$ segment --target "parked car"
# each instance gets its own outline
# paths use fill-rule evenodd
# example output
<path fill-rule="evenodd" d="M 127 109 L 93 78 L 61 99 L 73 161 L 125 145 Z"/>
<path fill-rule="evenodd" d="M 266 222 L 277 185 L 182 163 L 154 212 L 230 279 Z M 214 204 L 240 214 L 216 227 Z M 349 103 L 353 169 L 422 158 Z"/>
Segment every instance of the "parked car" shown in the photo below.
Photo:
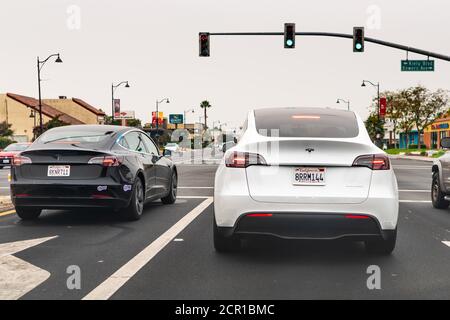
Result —
<path fill-rule="evenodd" d="M 9 145 L 4 149 L 4 150 L 0 152 L 0 169 L 2 169 L 6 166 L 10 166 L 12 164 L 14 156 L 27 149 L 31 144 L 32 143 L 14 143 Z"/>
<path fill-rule="evenodd" d="M 60 127 L 49 130 L 40 136 L 31 147 L 14 158 L 11 174 L 11 196 L 16 212 L 21 219 L 28 220 L 39 218 L 42 209 L 89 208 L 109 208 L 113 212 L 119 211 L 129 220 L 137 220 L 141 217 L 145 202 L 161 199 L 164 204 L 172 204 L 176 201 L 178 176 L 176 166 L 168 159 L 162 156 L 153 140 L 142 130 L 127 127 L 99 125 L 81 125 Z"/>
<path fill-rule="evenodd" d="M 433 164 L 432 169 L 432 177 L 431 196 L 432 204 L 435 208 L 440 209 L 447 209 L 450 205 L 450 154 L 448 152 L 442 156 L 436 159 Z M 445 137 L 441 139 L 441 147 L 446 149 L 450 149 L 450 137 Z"/>
<path fill-rule="evenodd" d="M 360 117 L 351 111 L 315 108 L 278 108 L 251 111 L 248 115 L 245 128 L 236 146 L 225 153 L 223 162 L 218 167 L 215 178 L 214 199 L 214 246 L 218 252 L 229 251 L 238 248 L 242 237 L 271 236 L 286 239 L 330 240 L 347 238 L 357 241 L 364 241 L 368 252 L 384 254 L 389 254 L 395 249 L 399 206 L 397 180 L 387 154 L 373 144 Z"/>

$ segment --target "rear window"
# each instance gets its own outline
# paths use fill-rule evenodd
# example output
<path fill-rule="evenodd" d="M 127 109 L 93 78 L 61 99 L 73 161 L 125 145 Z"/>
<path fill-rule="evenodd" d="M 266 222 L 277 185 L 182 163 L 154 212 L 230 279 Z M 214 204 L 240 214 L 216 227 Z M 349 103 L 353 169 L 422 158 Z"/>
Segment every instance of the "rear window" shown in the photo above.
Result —
<path fill-rule="evenodd" d="M 6 151 L 22 151 L 26 150 L 29 146 L 30 145 L 24 144 L 12 144 L 10 145 L 3 150 Z"/>
<path fill-rule="evenodd" d="M 255 111 L 256 128 L 259 134 L 266 136 L 293 137 L 318 138 L 352 138 L 358 136 L 359 132 L 357 120 L 354 113 L 346 111 L 322 109 L 306 108 L 282 108 L 278 109 L 264 109 Z"/>
<path fill-rule="evenodd" d="M 47 144 L 50 143 L 59 143 L 82 144 L 97 144 L 105 141 L 109 139 L 114 132 L 112 131 L 108 131 L 90 130 L 84 127 L 83 130 L 52 130 L 44 133 L 39 139 L 39 143 Z"/>

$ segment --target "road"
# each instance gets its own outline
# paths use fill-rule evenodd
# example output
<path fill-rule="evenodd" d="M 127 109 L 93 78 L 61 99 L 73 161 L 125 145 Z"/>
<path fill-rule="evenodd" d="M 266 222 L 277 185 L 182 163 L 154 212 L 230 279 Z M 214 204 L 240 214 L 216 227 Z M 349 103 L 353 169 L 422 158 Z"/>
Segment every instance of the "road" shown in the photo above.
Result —
<path fill-rule="evenodd" d="M 108 212 L 85 211 L 81 212 L 46 212 L 37 222 L 22 222 L 14 215 L 0 216 L 0 245 L 10 242 L 51 237 L 57 237 L 14 254 L 14 256 L 48 272 L 50 277 L 30 291 L 21 295 L 22 299 L 201 299 L 450 299 L 450 247 L 444 243 L 450 240 L 450 210 L 435 210 L 430 202 L 431 163 L 406 160 L 393 160 L 401 197 L 398 245 L 392 256 L 382 257 L 367 254 L 361 243 L 341 242 L 289 242 L 278 240 L 248 241 L 240 252 L 229 254 L 217 254 L 212 247 L 212 208 L 213 182 L 216 165 L 180 165 L 180 197 L 175 205 L 165 206 L 157 202 L 148 205 L 141 220 L 137 222 L 124 222 Z M 372 265 L 379 266 L 381 271 L 381 290 L 369 290 L 366 285 L 368 277 L 367 268 Z M 67 280 L 71 275 L 66 272 L 69 266 L 78 266 L 81 273 L 81 289 L 68 289 Z"/>

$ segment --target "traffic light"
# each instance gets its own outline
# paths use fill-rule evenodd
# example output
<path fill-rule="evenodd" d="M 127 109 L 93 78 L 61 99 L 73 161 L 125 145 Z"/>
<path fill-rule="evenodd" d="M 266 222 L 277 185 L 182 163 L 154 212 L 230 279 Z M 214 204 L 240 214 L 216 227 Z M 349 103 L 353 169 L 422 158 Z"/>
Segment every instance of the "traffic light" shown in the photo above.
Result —
<path fill-rule="evenodd" d="M 285 23 L 284 34 L 284 48 L 286 48 L 290 49 L 295 48 L 295 23 Z"/>
<path fill-rule="evenodd" d="M 353 52 L 364 52 L 364 27 L 354 27 L 353 34 Z"/>
<path fill-rule="evenodd" d="M 199 33 L 199 56 L 202 57 L 209 57 L 210 55 L 210 43 L 209 39 L 210 37 L 209 33 Z"/>

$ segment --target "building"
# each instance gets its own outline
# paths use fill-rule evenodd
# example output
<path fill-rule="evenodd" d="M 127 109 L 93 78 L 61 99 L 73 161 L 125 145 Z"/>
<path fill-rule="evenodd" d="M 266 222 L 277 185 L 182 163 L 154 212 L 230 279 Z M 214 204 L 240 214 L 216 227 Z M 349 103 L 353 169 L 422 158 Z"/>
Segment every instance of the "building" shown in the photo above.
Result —
<path fill-rule="evenodd" d="M 60 96 L 59 99 L 44 99 L 43 102 L 48 105 L 56 109 L 81 121 L 86 124 L 104 124 L 105 120 L 105 113 L 100 109 L 94 107 L 81 99 L 77 98 L 67 99 L 67 97 Z"/>
<path fill-rule="evenodd" d="M 19 142 L 27 142 L 33 140 L 33 128 L 39 125 L 39 103 L 37 99 L 21 95 L 10 93 L 0 94 L 0 122 L 6 122 L 12 125 L 11 128 L 14 132 L 13 139 Z M 59 102 L 60 98 L 53 101 L 51 106 L 49 100 L 43 100 L 42 106 L 43 124 L 58 116 L 60 120 L 71 125 L 94 123 L 102 123 L 104 120 L 104 113 L 91 106 L 80 99 L 75 98 L 67 101 Z"/>
<path fill-rule="evenodd" d="M 426 128 L 425 128 L 423 137 L 424 143 L 427 147 L 427 149 L 436 149 L 440 148 L 440 142 L 442 138 L 450 136 L 450 118 L 447 113 L 445 116 L 437 120 L 432 124 Z"/>

